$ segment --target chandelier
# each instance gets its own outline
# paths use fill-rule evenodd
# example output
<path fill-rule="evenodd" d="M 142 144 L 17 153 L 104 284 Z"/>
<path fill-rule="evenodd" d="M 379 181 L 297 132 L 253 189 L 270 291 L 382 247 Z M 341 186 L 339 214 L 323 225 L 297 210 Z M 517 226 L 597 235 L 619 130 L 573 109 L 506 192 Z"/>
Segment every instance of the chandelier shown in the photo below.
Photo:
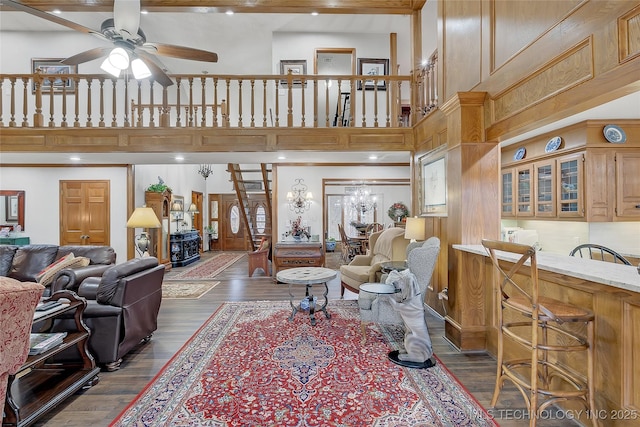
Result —
<path fill-rule="evenodd" d="M 287 198 L 289 205 L 290 210 L 296 213 L 300 214 L 309 209 L 311 203 L 312 197 L 312 193 L 308 191 L 308 187 L 303 183 L 304 179 L 295 179 L 296 183 L 291 187 L 291 191 L 287 192 Z"/>
<path fill-rule="evenodd" d="M 359 212 L 363 214 L 369 211 L 374 210 L 377 206 L 376 201 L 376 197 L 371 195 L 368 189 L 363 185 L 359 185 L 353 192 L 350 199 L 352 208 Z"/>
<path fill-rule="evenodd" d="M 198 172 L 201 176 L 203 176 L 205 180 L 213 173 L 211 165 L 206 165 L 202 164 L 199 169 Z"/>

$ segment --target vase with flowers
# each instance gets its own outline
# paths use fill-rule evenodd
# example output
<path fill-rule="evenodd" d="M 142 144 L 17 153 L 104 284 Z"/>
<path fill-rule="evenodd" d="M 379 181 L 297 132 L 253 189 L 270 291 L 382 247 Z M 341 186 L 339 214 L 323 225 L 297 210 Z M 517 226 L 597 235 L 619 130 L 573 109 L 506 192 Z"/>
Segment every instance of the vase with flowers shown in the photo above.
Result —
<path fill-rule="evenodd" d="M 291 229 L 284 234 L 287 236 L 292 236 L 296 240 L 301 240 L 302 237 L 310 238 L 310 234 L 302 225 L 302 219 L 299 215 L 291 224 Z"/>

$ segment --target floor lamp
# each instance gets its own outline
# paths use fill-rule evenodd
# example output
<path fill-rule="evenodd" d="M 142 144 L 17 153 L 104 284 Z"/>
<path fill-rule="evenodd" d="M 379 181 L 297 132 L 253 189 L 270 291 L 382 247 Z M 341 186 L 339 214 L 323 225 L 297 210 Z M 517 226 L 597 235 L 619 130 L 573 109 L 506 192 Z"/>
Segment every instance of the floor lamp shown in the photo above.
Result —
<path fill-rule="evenodd" d="M 145 206 L 136 208 L 126 223 L 126 228 L 142 228 L 143 230 L 140 234 L 135 237 L 135 249 L 141 257 L 149 255 L 148 250 L 151 242 L 149 236 L 149 235 L 145 229 L 152 228 L 160 228 L 161 224 L 153 209 Z"/>

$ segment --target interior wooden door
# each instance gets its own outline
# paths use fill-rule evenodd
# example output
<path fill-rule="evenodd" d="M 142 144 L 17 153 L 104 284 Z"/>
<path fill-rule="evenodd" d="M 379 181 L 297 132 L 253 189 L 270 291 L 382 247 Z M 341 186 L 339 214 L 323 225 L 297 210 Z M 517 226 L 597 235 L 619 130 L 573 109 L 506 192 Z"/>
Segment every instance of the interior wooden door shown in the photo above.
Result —
<path fill-rule="evenodd" d="M 110 245 L 110 181 L 92 180 L 90 181 L 60 181 L 60 245 Z"/>
<path fill-rule="evenodd" d="M 223 195 L 222 202 L 222 207 L 219 227 L 221 246 L 223 251 L 242 251 L 249 250 L 245 227 L 240 217 L 241 214 L 239 204 L 235 194 Z"/>

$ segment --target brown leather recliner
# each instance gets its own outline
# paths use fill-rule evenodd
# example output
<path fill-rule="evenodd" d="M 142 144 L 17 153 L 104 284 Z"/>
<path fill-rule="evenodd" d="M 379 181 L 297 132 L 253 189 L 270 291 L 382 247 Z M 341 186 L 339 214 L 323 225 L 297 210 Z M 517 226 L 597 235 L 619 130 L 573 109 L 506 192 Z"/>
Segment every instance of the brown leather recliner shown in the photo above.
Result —
<path fill-rule="evenodd" d="M 158 263 L 157 257 L 144 257 L 130 260 L 111 267 L 100 277 L 90 277 L 84 280 L 78 289 L 77 294 L 87 299 L 87 306 L 84 312 L 84 321 L 91 331 L 89 342 L 89 349 L 96 359 L 97 363 L 108 371 L 118 370 L 124 356 L 140 343 L 148 341 L 157 327 L 157 320 L 162 298 L 162 285 L 165 269 L 164 265 Z M 57 320 L 54 329 L 59 332 L 72 328 L 73 319 Z"/>

